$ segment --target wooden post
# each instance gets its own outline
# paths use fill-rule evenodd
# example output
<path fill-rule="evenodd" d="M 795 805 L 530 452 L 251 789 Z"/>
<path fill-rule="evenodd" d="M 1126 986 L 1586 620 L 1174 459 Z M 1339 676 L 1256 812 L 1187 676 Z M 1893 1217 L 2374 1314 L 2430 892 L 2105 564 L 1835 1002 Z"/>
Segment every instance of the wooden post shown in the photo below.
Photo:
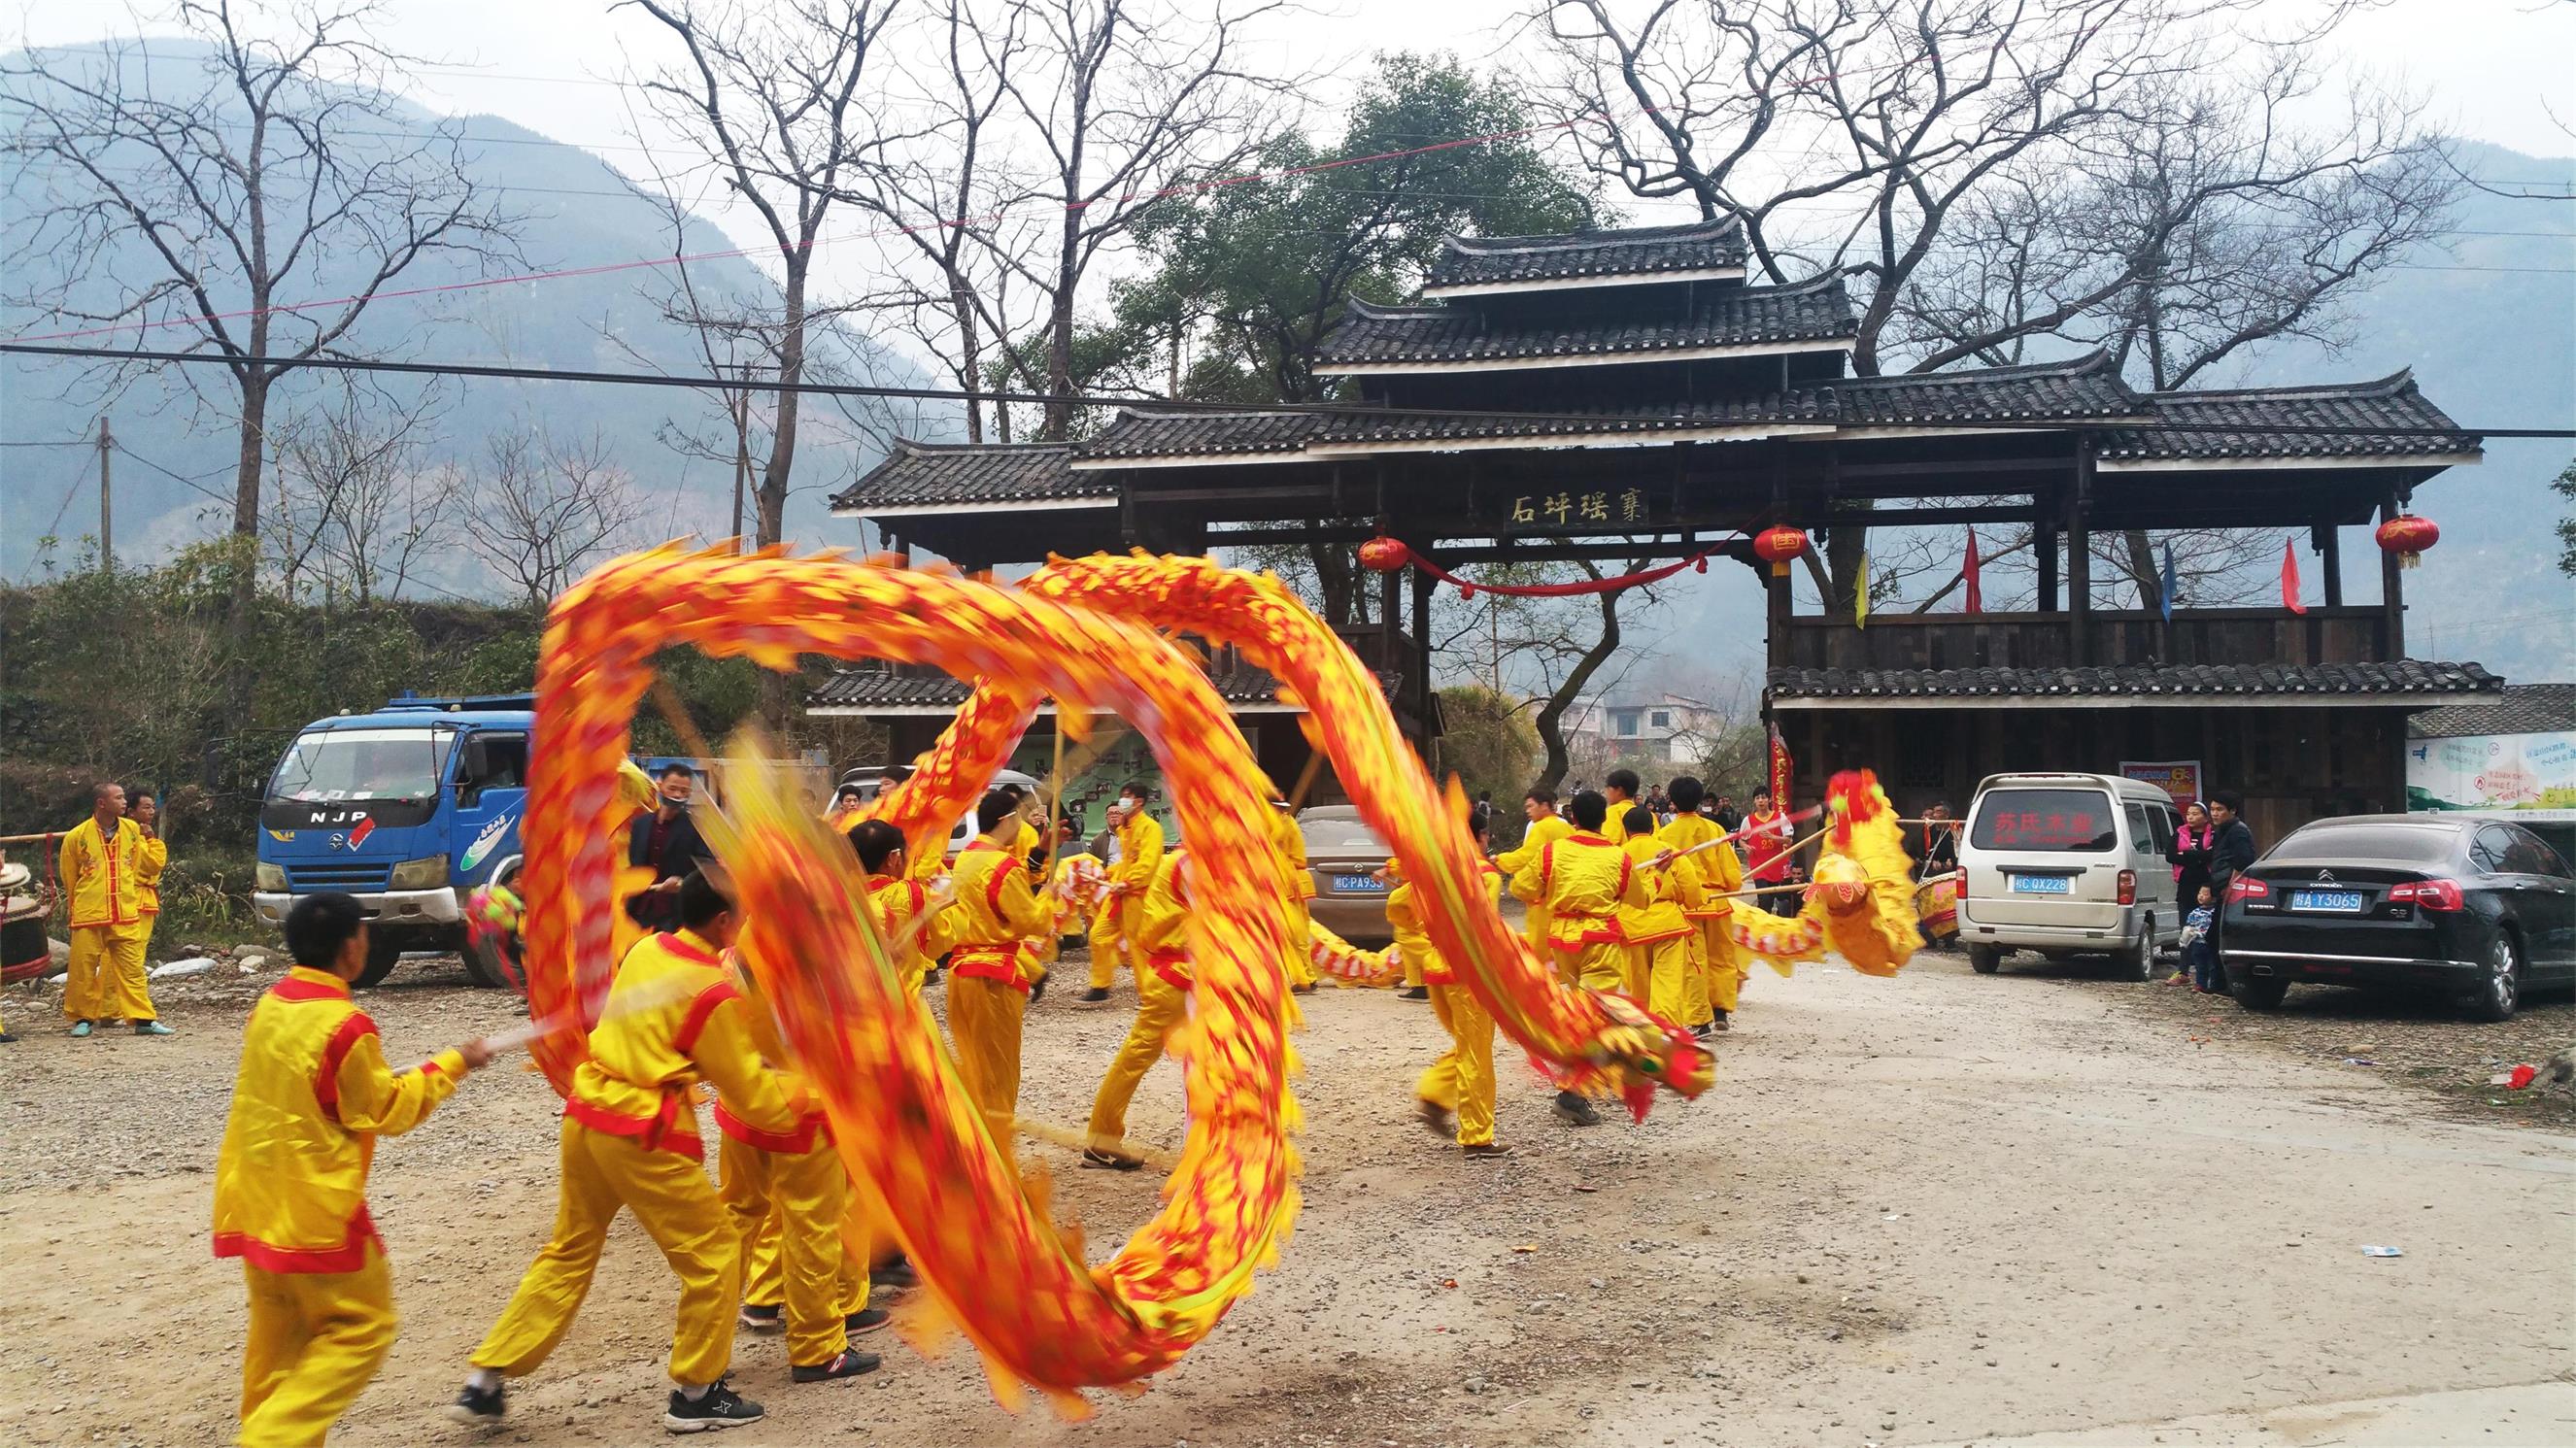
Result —
<path fill-rule="evenodd" d="M 2325 604 L 2330 608 L 2341 608 L 2344 603 L 2342 564 L 2339 542 L 2340 529 L 2329 521 L 2311 528 L 2312 546 L 2320 556 L 2324 582 Z"/>
<path fill-rule="evenodd" d="M 2090 568 L 2089 501 L 2093 471 L 2092 443 L 2088 437 L 2078 441 L 2074 483 L 2068 506 L 2067 556 L 2066 561 L 2069 622 L 2069 664 L 2080 668 L 2090 662 Z"/>
<path fill-rule="evenodd" d="M 2395 661 L 2406 657 L 2403 618 L 2404 611 L 2401 567 L 2397 554 L 2383 549 L 2381 555 L 2382 604 L 2384 616 L 2384 661 Z M 2402 506 L 2396 492 L 2392 491 L 2383 497 L 2380 516 L 2383 523 L 2397 516 Z"/>
<path fill-rule="evenodd" d="M 2038 610 L 2043 613 L 2054 612 L 2059 608 L 2058 536 L 2055 527 L 2043 521 L 2035 525 L 2034 542 L 2038 568 Z"/>
<path fill-rule="evenodd" d="M 1416 675 L 1414 692 L 1417 720 L 1427 733 L 1431 719 L 1432 665 L 1429 612 L 1437 580 L 1419 566 L 1412 568 L 1412 600 L 1411 623 L 1414 647 L 1407 662 Z"/>

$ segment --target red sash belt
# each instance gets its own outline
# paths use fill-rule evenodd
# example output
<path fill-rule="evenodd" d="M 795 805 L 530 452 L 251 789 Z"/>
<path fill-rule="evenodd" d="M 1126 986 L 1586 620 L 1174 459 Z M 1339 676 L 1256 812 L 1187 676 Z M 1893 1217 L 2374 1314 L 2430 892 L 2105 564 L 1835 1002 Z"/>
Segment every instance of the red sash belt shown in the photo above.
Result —
<path fill-rule="evenodd" d="M 827 1119 L 821 1111 L 807 1114 L 796 1128 L 788 1132 L 772 1132 L 755 1127 L 731 1113 L 720 1098 L 714 1109 L 714 1118 L 724 1135 L 747 1145 L 777 1154 L 802 1155 L 812 1152 L 820 1141 L 830 1140 Z"/>
<path fill-rule="evenodd" d="M 644 1150 L 667 1150 L 702 1161 L 704 1147 L 697 1133 L 686 1086 L 665 1086 L 659 1108 L 650 1116 L 627 1115 L 577 1098 L 566 1102 L 565 1116 L 591 1129 L 610 1135 L 634 1138 Z"/>

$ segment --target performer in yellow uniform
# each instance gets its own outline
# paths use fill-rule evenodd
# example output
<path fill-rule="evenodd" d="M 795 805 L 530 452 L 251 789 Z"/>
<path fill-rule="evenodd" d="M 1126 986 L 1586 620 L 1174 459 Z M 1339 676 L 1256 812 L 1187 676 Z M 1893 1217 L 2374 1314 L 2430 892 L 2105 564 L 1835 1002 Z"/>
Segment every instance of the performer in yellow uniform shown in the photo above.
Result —
<path fill-rule="evenodd" d="M 367 930 L 363 908 L 347 894 L 325 893 L 299 898 L 283 925 L 293 966 L 251 1011 L 215 1175 L 213 1249 L 218 1258 L 241 1258 L 249 1299 L 238 1445 L 322 1445 L 331 1427 L 371 1380 L 396 1338 L 389 1267 L 365 1197 L 375 1138 L 409 1131 L 452 1094 L 465 1074 L 490 1060 L 484 1042 L 471 1041 L 399 1075 L 387 1069 L 374 1023 L 351 1003 L 349 984 L 366 966 Z"/>
<path fill-rule="evenodd" d="M 944 897 L 908 873 L 904 836 L 886 821 L 872 820 L 859 823 L 848 836 L 863 868 L 868 871 L 869 900 L 907 990 L 918 996 L 929 968 L 955 946 Z M 929 922 L 916 927 L 915 922 L 926 916 Z"/>
<path fill-rule="evenodd" d="M 158 804 L 153 794 L 142 792 L 133 796 L 128 819 L 139 831 L 137 868 L 136 875 L 140 893 L 139 907 L 143 920 L 143 952 L 148 956 L 149 943 L 161 909 L 160 882 L 168 861 L 168 846 L 158 833 Z"/>
<path fill-rule="evenodd" d="M 1514 881 L 1513 892 L 1526 906 L 1525 935 L 1533 949 L 1546 959 L 1552 955 L 1548 910 L 1545 900 L 1521 893 L 1516 880 L 1548 844 L 1572 834 L 1573 826 L 1558 813 L 1556 791 L 1544 785 L 1528 790 L 1523 804 L 1528 826 L 1519 846 L 1494 858 L 1498 867 Z"/>
<path fill-rule="evenodd" d="M 1450 1048 L 1416 1081 L 1416 1097 L 1423 1121 L 1438 1135 L 1454 1135 L 1465 1156 L 1473 1160 L 1509 1156 L 1513 1148 L 1495 1140 L 1494 1022 L 1470 988 L 1459 981 L 1424 929 L 1411 884 L 1402 880 L 1400 862 L 1390 857 L 1381 875 L 1393 885 L 1385 907 L 1399 948 L 1408 960 L 1420 958 L 1435 1016 L 1451 1040 Z M 1470 811 L 1470 826 L 1481 852 L 1488 828 L 1483 811 Z M 1498 896 L 1504 880 L 1499 868 L 1489 861 L 1484 867 L 1484 885 Z"/>
<path fill-rule="evenodd" d="M 1088 1002 L 1106 1001 L 1122 953 L 1133 971 L 1141 960 L 1132 947 L 1132 937 L 1141 920 L 1142 900 L 1164 853 L 1164 831 L 1148 810 L 1149 786 L 1138 780 L 1124 785 L 1113 809 L 1120 856 L 1110 869 L 1110 887 L 1088 937 L 1091 957 L 1088 987 L 1079 999 Z"/>
<path fill-rule="evenodd" d="M 550 1239 L 526 1273 L 507 1308 L 472 1356 L 473 1373 L 449 1413 L 459 1422 L 497 1424 L 506 1408 L 503 1378 L 524 1376 L 544 1362 L 581 1308 L 613 1219 L 628 1208 L 662 1252 L 682 1284 L 663 1427 L 679 1433 L 759 1421 L 764 1410 L 726 1385 L 742 1279 L 738 1242 L 704 1167 L 691 1090 L 701 1079 L 714 1085 L 734 1117 L 764 1132 L 791 1133 L 803 1119 L 760 1058 L 746 1007 L 721 960 L 739 926 L 732 904 L 702 873 L 691 873 L 678 893 L 679 932 L 648 937 L 623 960 L 566 1105 L 560 1132 L 560 1203 Z"/>
<path fill-rule="evenodd" d="M 1619 990 L 1625 986 L 1625 948 L 1617 917 L 1622 906 L 1642 908 L 1653 901 L 1626 852 L 1598 834 L 1608 808 L 1602 794 L 1585 790 L 1573 796 L 1567 811 L 1576 832 L 1545 845 L 1514 879 L 1514 892 L 1527 900 L 1545 900 L 1550 914 L 1550 941 L 1561 977 L 1586 990 Z M 1560 1091 L 1556 1103 L 1561 1116 L 1586 1126 L 1599 1120 L 1587 1101 L 1574 1092 Z"/>
<path fill-rule="evenodd" d="M 130 1020 L 137 1036 L 167 1036 L 175 1033 L 160 1022 L 149 994 L 144 955 L 153 920 L 144 913 L 144 832 L 126 819 L 126 796 L 121 784 L 101 783 L 94 788 L 94 815 L 63 837 L 57 861 L 63 890 L 68 899 L 71 938 L 63 1012 L 73 1023 L 69 1034 L 80 1038 L 92 1034 L 94 1022 Z"/>
<path fill-rule="evenodd" d="M 1139 1005 L 1132 1027 L 1112 1062 L 1096 1095 L 1087 1130 L 1084 1166 L 1133 1171 L 1145 1163 L 1124 1148 L 1125 1114 L 1140 1083 L 1166 1051 L 1170 1036 L 1186 1017 L 1192 978 L 1186 940 L 1188 857 L 1184 849 L 1166 851 L 1144 895 L 1133 942 L 1145 959 L 1138 977 Z"/>
<path fill-rule="evenodd" d="M 987 792 L 976 809 L 980 834 L 959 857 L 954 874 L 956 898 L 948 908 L 956 942 L 947 994 L 947 1018 L 961 1080 L 985 1117 L 988 1132 L 1005 1162 L 1014 1161 L 1013 1128 L 1020 1077 L 1022 1019 L 1032 991 L 1042 989 L 1043 976 L 1030 969 L 1024 946 L 1032 937 L 1052 928 L 1052 911 L 1031 891 L 1027 869 L 1005 842 L 1017 842 L 1017 805 L 1005 791 Z"/>
<path fill-rule="evenodd" d="M 1722 842 L 1723 828 L 1698 811 L 1706 796 L 1704 784 L 1693 776 L 1677 776 L 1666 788 L 1677 814 L 1657 834 L 1664 846 L 1677 852 L 1710 846 L 1670 867 L 1683 892 L 1684 913 L 1694 926 L 1694 959 L 1700 975 L 1700 990 L 1689 999 L 1690 1012 L 1680 1020 L 1702 1036 L 1728 1029 L 1746 973 L 1726 928 L 1735 902 L 1721 897 L 1742 888 L 1742 865 L 1731 843 Z"/>
<path fill-rule="evenodd" d="M 1629 826 L 1629 811 L 1637 802 L 1641 780 L 1633 769 L 1620 768 L 1612 771 L 1606 776 L 1603 789 L 1607 810 L 1602 835 L 1612 843 L 1624 845 L 1634 832 Z"/>
<path fill-rule="evenodd" d="M 1312 930 L 1308 903 L 1316 893 L 1303 834 L 1287 798 L 1272 795 L 1274 848 L 1279 860 L 1289 896 L 1288 949 L 1283 962 L 1293 993 L 1311 993 L 1318 983 L 1311 961 Z"/>
<path fill-rule="evenodd" d="M 1652 813 L 1640 804 L 1626 809 L 1627 840 L 1622 847 L 1652 903 L 1639 907 L 1623 904 L 1618 917 L 1628 956 L 1628 994 L 1671 1022 L 1687 1022 L 1692 928 L 1678 897 L 1681 886 L 1669 871 L 1653 868 L 1666 849 L 1658 839 Z M 1671 870 L 1687 870 L 1690 862 L 1677 860 Z"/>
<path fill-rule="evenodd" d="M 720 1131 L 721 1200 L 745 1261 L 742 1324 L 759 1332 L 784 1322 L 792 1382 L 805 1383 L 856 1376 L 880 1366 L 877 1355 L 850 1350 L 849 1335 L 883 1328 L 891 1318 L 884 1310 L 867 1307 L 864 1263 L 854 1272 L 846 1265 L 842 1229 L 852 1193 L 849 1175 L 833 1144 L 825 1114 L 791 1073 L 778 1069 L 785 1055 L 751 982 L 736 963 L 733 983 L 754 1006 L 745 1014 L 760 1053 L 803 1116 L 788 1132 L 766 1131 L 740 1118 L 720 1099 L 713 1112 Z"/>

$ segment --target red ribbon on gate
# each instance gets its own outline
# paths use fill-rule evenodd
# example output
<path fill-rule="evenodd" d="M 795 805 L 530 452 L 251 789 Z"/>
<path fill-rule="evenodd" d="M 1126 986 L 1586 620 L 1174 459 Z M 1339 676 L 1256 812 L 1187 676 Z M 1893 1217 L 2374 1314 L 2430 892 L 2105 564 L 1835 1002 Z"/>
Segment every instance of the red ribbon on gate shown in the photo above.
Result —
<path fill-rule="evenodd" d="M 1395 545 L 1391 551 L 1397 555 L 1394 561 L 1383 565 L 1390 569 L 1408 563 L 1460 590 L 1462 598 L 1472 599 L 1479 591 L 1518 597 L 1557 597 L 1604 593 L 1660 581 L 1688 569 L 1705 574 L 1707 561 L 1718 550 L 1709 548 L 1675 563 L 1619 576 L 1556 584 L 1509 585 L 1476 583 L 1445 570 L 1397 539 L 1374 540 Z"/>

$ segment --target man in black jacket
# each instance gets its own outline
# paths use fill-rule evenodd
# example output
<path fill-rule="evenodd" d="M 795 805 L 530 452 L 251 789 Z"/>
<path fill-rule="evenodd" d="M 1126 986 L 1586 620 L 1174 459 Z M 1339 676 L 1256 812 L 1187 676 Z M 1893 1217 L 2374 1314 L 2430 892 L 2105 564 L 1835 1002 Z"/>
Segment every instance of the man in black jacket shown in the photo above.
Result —
<path fill-rule="evenodd" d="M 2258 852 L 2250 828 L 2241 818 L 2242 795 L 2232 792 L 2215 792 L 2207 801 L 2215 832 L 2209 863 L 2209 884 L 2215 906 L 2209 947 L 2215 952 L 2223 952 L 2223 926 L 2228 888 L 2237 874 L 2254 863 Z M 2220 981 L 2225 982 L 2222 953 Z"/>
<path fill-rule="evenodd" d="M 650 866 L 654 871 L 654 883 L 629 898 L 627 905 L 629 916 L 650 931 L 671 931 L 679 928 L 678 897 L 682 881 L 696 870 L 701 860 L 710 855 L 688 813 L 695 782 L 695 773 L 686 763 L 672 762 L 659 772 L 660 803 L 652 813 L 638 818 L 630 829 L 629 866 Z"/>

